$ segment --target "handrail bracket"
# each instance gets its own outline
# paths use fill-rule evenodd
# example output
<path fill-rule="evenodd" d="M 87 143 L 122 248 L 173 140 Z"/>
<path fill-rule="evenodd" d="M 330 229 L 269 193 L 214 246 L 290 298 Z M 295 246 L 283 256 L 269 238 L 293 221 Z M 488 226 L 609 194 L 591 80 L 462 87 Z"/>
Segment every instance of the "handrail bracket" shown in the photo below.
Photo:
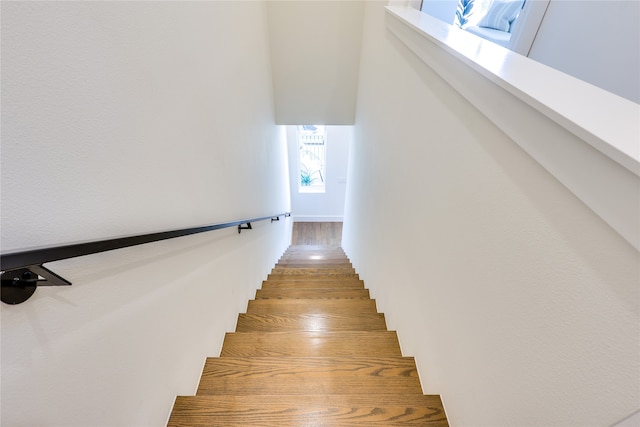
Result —
<path fill-rule="evenodd" d="M 68 286 L 72 283 L 63 278 L 42 265 L 32 265 L 26 267 L 2 272 L 0 276 L 1 280 L 0 299 L 4 303 L 13 305 L 22 303 L 31 297 L 38 286 Z"/>
<path fill-rule="evenodd" d="M 238 225 L 238 233 L 240 234 L 242 230 L 251 230 L 252 228 L 251 222 L 247 222 L 246 225 L 247 226 L 244 226 L 241 224 Z"/>

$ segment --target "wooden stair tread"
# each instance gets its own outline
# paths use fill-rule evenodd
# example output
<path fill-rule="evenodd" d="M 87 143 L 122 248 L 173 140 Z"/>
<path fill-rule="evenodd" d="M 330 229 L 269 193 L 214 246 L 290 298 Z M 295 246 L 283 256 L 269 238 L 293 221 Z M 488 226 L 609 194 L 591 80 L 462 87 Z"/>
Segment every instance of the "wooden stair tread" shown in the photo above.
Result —
<path fill-rule="evenodd" d="M 338 258 L 321 260 L 316 261 L 314 260 L 296 259 L 292 258 L 290 259 L 282 259 L 277 262 L 274 267 L 275 269 L 280 268 L 292 268 L 297 269 L 304 268 L 327 269 L 333 268 L 342 269 L 355 268 L 348 259 L 336 259 Z"/>
<path fill-rule="evenodd" d="M 275 267 L 286 267 L 293 268 L 304 267 L 323 268 L 335 266 L 336 267 L 353 267 L 352 263 L 346 258 L 342 259 L 327 259 L 319 260 L 295 258 L 290 258 L 288 259 L 281 259 L 276 263 Z"/>
<path fill-rule="evenodd" d="M 355 274 L 355 269 L 351 267 L 337 267 L 333 266 L 327 267 L 289 267 L 277 266 L 272 269 L 272 274 L 280 274 L 303 275 L 310 275 L 321 274 L 325 275 L 344 274 Z"/>
<path fill-rule="evenodd" d="M 193 396 L 177 397 L 168 427 L 233 426 L 352 426 L 406 426 L 415 425 L 431 427 L 447 427 L 448 424 L 439 396 L 406 395 L 388 395 L 383 395 L 277 396 L 248 395 L 238 396 Z"/>
<path fill-rule="evenodd" d="M 272 288 L 257 290 L 255 300 L 262 299 L 370 299 L 370 295 L 368 289 L 352 288 L 343 289 L 331 288 L 305 288 L 301 289 L 293 288 Z"/>
<path fill-rule="evenodd" d="M 297 254 L 285 254 L 279 259 L 277 263 L 302 263 L 320 265 L 324 263 L 328 263 L 332 262 L 339 263 L 347 263 L 351 264 L 350 260 L 346 255 L 337 253 L 329 254 L 323 254 L 321 255 L 309 253 L 299 253 Z"/>
<path fill-rule="evenodd" d="M 280 427 L 297 426 L 418 426 L 448 427 L 444 408 L 439 396 L 423 394 L 414 358 L 402 357 L 397 334 L 387 330 L 384 314 L 377 312 L 376 304 L 340 246 L 299 245 L 287 249 L 247 306 L 246 313 L 239 313 L 235 332 L 226 333 L 219 358 L 207 358 L 196 396 L 180 396 L 176 399 L 168 426 Z"/>
<path fill-rule="evenodd" d="M 326 254 L 337 253 L 347 256 L 341 246 L 335 245 L 291 245 L 284 253 L 284 255 L 295 253 L 305 253 L 316 252 L 319 254 Z"/>
<path fill-rule="evenodd" d="M 287 258 L 282 258 L 275 263 L 275 267 L 285 267 L 296 268 L 300 267 L 307 268 L 324 268 L 334 266 L 341 268 L 344 267 L 354 267 L 347 257 L 334 257 L 323 259 L 308 259 L 304 257 L 289 257 Z"/>
<path fill-rule="evenodd" d="M 339 279 L 352 279 L 359 280 L 359 275 L 356 273 L 339 273 L 341 272 L 331 273 L 327 272 L 327 273 L 302 274 L 290 273 L 285 274 L 275 273 L 277 274 L 271 273 L 267 275 L 267 280 L 277 280 L 281 281 L 286 280 L 308 280 L 323 281 Z"/>
<path fill-rule="evenodd" d="M 376 302 L 372 299 L 267 299 L 249 300 L 246 311 L 247 314 L 275 314 L 279 313 L 296 314 L 313 313 L 317 314 L 330 313 L 377 313 Z"/>
<path fill-rule="evenodd" d="M 325 252 L 309 250 L 310 251 L 288 251 L 283 254 L 279 260 L 293 260 L 316 261 L 324 261 L 331 260 L 346 261 L 350 262 L 349 258 L 341 251 L 331 251 Z"/>
<path fill-rule="evenodd" d="M 177 400 L 186 400 L 199 401 L 202 406 L 208 404 L 213 406 L 218 404 L 228 406 L 248 404 L 249 405 L 263 404 L 271 405 L 283 403 L 288 404 L 307 404 L 332 406 L 347 405 L 345 406 L 378 405 L 387 404 L 393 406 L 425 406 L 435 408 L 442 408 L 442 402 L 439 395 L 425 395 L 416 393 L 404 394 L 392 393 L 368 394 L 288 394 L 269 395 L 261 394 L 230 394 L 212 395 L 178 396 Z"/>
<path fill-rule="evenodd" d="M 327 253 L 321 254 L 317 252 L 301 252 L 297 253 L 288 253 L 283 255 L 278 261 L 278 263 L 285 262 L 302 262 L 309 263 L 314 262 L 318 264 L 325 262 L 350 263 L 349 258 L 345 255 L 341 253 L 336 252 L 332 253 Z"/>
<path fill-rule="evenodd" d="M 262 283 L 262 289 L 283 288 L 295 288 L 299 289 L 306 288 L 313 288 L 315 289 L 320 288 L 343 289 L 347 288 L 356 289 L 364 289 L 364 281 L 356 279 L 328 280 L 327 279 L 321 280 L 306 280 L 302 279 L 288 280 L 281 280 L 271 279 Z"/>
<path fill-rule="evenodd" d="M 221 356 L 249 356 L 253 357 L 270 356 L 300 356 L 307 357 L 320 356 L 324 357 L 335 356 L 364 356 L 393 357 L 402 356 L 396 333 L 391 331 L 352 331 L 330 332 L 295 332 L 241 332 L 229 333 L 225 335 Z"/>
<path fill-rule="evenodd" d="M 359 375 L 364 374 L 378 377 L 389 376 L 412 377 L 417 378 L 417 372 L 414 358 L 401 356 L 381 357 L 370 356 L 364 357 L 346 357 L 342 356 L 326 357 L 292 357 L 210 357 L 206 359 L 204 371 L 219 370 L 226 376 L 233 376 L 231 371 L 236 371 L 237 376 L 243 376 L 241 369 L 253 369 L 259 371 L 263 377 L 271 377 L 289 375 L 297 369 L 304 371 L 327 372 L 333 374 L 337 372 L 341 375 Z"/>
<path fill-rule="evenodd" d="M 321 394 L 412 393 L 423 394 L 413 358 L 355 358 L 351 357 L 313 358 L 286 357 L 268 358 L 251 357 L 247 358 L 221 357 L 207 359 L 202 375 L 197 394 L 264 394 L 268 395 L 281 394 Z"/>
<path fill-rule="evenodd" d="M 257 427 L 296 427 L 303 426 L 326 427 L 379 426 L 418 426 L 437 427 L 448 426 L 443 414 L 436 409 L 425 407 L 389 406 L 363 406 L 357 407 L 340 405 L 332 407 L 307 405 L 301 406 L 269 405 L 264 404 L 252 406 L 245 405 L 231 409 L 223 408 L 210 408 L 202 409 L 195 413 L 183 411 L 178 412 L 171 416 L 168 427 L 197 427 L 201 426 L 214 427 L 244 427 L 248 426 Z"/>
<path fill-rule="evenodd" d="M 383 314 L 379 313 L 354 314 L 350 313 L 318 314 L 251 314 L 241 313 L 238 317 L 236 328 L 236 332 L 262 331 L 272 332 L 283 331 L 337 331 L 354 330 L 358 331 L 375 330 L 379 330 L 386 331 L 386 322 Z"/>
<path fill-rule="evenodd" d="M 289 246 L 285 252 L 285 254 L 291 253 L 308 252 L 328 253 L 337 252 L 344 254 L 342 247 L 338 245 L 315 245 L 307 244 L 305 245 L 293 245 Z"/>

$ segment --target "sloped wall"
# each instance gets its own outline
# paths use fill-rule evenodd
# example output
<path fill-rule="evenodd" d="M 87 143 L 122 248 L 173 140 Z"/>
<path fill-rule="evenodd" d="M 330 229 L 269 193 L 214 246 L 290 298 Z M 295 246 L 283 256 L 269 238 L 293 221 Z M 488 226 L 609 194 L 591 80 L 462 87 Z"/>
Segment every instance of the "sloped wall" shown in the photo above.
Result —
<path fill-rule="evenodd" d="M 151 232 L 275 214 L 290 210 L 285 129 L 275 126 L 265 4 L 257 2 L 2 2 L 2 252 L 31 247 Z M 224 332 L 233 330 L 236 317 L 290 241 L 290 221 L 264 222 L 241 234 L 230 229 L 49 264 L 53 270 L 74 282 L 70 288 L 40 288 L 32 299 L 19 306 L 2 305 L 2 425 L 127 426 L 165 425 L 176 394 L 194 394 L 205 357 L 218 355 Z"/>
<path fill-rule="evenodd" d="M 420 60 L 385 28 L 384 3 L 368 2 L 366 12 L 354 144 L 351 151 L 342 244 L 386 316 L 389 329 L 397 329 L 404 355 L 415 356 L 425 392 L 442 394 L 452 426 L 609 426 L 637 409 L 639 399 L 640 337 L 639 298 L 640 257 L 636 250 Z"/>
<path fill-rule="evenodd" d="M 355 114 L 363 14 L 365 1 L 343 1 L 317 0 L 313 1 L 268 1 L 269 42 L 273 72 L 273 82 L 275 101 L 276 123 L 286 125 L 313 124 L 336 125 L 353 125 Z"/>

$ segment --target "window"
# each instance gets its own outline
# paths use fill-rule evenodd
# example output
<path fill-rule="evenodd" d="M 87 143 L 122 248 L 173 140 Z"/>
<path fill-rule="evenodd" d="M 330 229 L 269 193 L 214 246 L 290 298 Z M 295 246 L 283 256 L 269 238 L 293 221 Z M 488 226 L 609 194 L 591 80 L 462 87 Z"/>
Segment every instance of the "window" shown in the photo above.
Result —
<path fill-rule="evenodd" d="M 326 134 L 324 126 L 309 125 L 297 126 L 298 163 L 299 181 L 299 192 L 325 192 L 325 171 L 326 149 Z"/>
<path fill-rule="evenodd" d="M 504 31 L 510 31 L 510 26 L 519 15 L 520 11 L 524 6 L 525 0 L 458 0 L 456 14 L 454 24 L 462 28 L 466 28 L 472 26 L 483 26 L 486 28 L 492 28 Z"/>
<path fill-rule="evenodd" d="M 498 44 L 527 57 L 550 0 L 423 0 L 421 10 L 439 19 L 462 28 L 469 32 Z"/>
<path fill-rule="evenodd" d="M 508 47 L 511 38 L 513 25 L 518 17 L 524 5 L 524 0 L 458 0 L 455 21 L 457 26 L 495 43 Z"/>

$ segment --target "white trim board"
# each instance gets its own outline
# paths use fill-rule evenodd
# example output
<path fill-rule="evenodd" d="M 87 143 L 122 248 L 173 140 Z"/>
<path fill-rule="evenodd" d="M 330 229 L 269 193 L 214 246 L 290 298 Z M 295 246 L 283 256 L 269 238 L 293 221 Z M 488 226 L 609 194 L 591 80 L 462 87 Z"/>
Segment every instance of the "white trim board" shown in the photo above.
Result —
<path fill-rule="evenodd" d="M 386 22 L 387 28 L 424 62 L 480 111 L 632 245 L 640 251 L 640 105 L 613 94 L 523 56 L 413 9 L 400 7 L 387 7 Z"/>
<path fill-rule="evenodd" d="M 343 222 L 343 216 L 322 216 L 300 215 L 292 215 L 293 222 Z"/>

